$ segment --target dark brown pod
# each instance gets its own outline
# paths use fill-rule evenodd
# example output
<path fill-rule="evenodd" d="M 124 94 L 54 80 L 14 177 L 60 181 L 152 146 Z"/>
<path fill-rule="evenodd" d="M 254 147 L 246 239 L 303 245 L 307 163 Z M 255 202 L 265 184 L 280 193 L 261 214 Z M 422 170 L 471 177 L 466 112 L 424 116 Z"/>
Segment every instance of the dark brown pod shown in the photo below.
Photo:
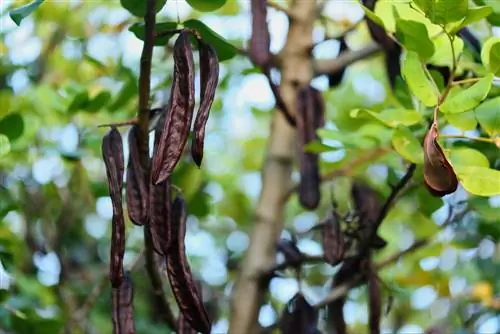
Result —
<path fill-rule="evenodd" d="M 270 41 L 270 35 L 267 22 L 267 0 L 251 0 L 252 26 L 249 55 L 251 60 L 256 66 L 262 67 L 266 67 L 271 64 Z"/>
<path fill-rule="evenodd" d="M 113 127 L 108 134 L 104 136 L 102 143 L 102 150 L 103 158 L 106 168 L 109 190 L 113 208 L 112 229 L 112 233 L 110 261 L 110 280 L 113 287 L 117 287 L 121 284 L 123 277 L 123 258 L 125 250 L 125 225 L 122 204 L 122 194 L 124 167 L 123 144 L 121 136 L 117 129 Z"/>
<path fill-rule="evenodd" d="M 171 217 L 171 199 L 170 195 L 171 185 L 169 178 L 168 178 L 157 185 L 151 184 L 149 186 L 149 218 L 148 225 L 152 240 L 153 248 L 159 255 L 166 255 L 172 239 L 171 232 L 171 225 L 170 221 Z"/>
<path fill-rule="evenodd" d="M 132 282 L 129 274 L 128 273 L 124 275 L 124 279 L 119 287 L 112 289 L 112 304 L 113 310 L 112 314 L 113 332 L 115 334 L 134 334 L 136 333 L 134 317 L 134 313 L 133 300 L 134 294 Z"/>
<path fill-rule="evenodd" d="M 284 334 L 311 334 L 322 333 L 317 329 L 318 315 L 318 311 L 311 306 L 300 292 L 299 292 L 288 302 L 284 310 L 280 326 L 281 332 Z"/>
<path fill-rule="evenodd" d="M 329 86 L 329 88 L 332 88 L 338 86 L 342 81 L 345 71 L 346 67 L 341 67 L 343 68 L 334 73 L 330 73 L 327 75 Z M 339 40 L 340 46 L 338 56 L 342 55 L 344 52 L 348 51 L 348 47 L 344 37 L 343 35 Z"/>
<path fill-rule="evenodd" d="M 172 290 L 180 311 L 192 328 L 202 333 L 209 333 L 211 328 L 211 322 L 205 309 L 201 295 L 201 291 L 198 290 L 191 271 L 185 251 L 184 238 L 185 240 L 187 214 L 185 204 L 182 196 L 178 194 L 172 205 L 171 231 L 172 235 L 171 245 L 167 259 L 167 272 Z"/>
<path fill-rule="evenodd" d="M 331 214 L 324 222 L 322 229 L 322 240 L 324 253 L 324 257 L 327 263 L 334 266 L 341 262 L 347 249 L 344 234 L 341 229 L 340 223 L 335 215 Z"/>
<path fill-rule="evenodd" d="M 301 262 L 302 262 L 303 256 L 299 249 L 298 248 L 295 242 L 290 240 L 285 239 L 281 239 L 278 243 L 277 248 L 277 250 L 283 254 L 286 262 L 295 267 L 300 266 Z"/>
<path fill-rule="evenodd" d="M 424 181 L 429 191 L 433 196 L 440 197 L 453 193 L 458 188 L 458 180 L 453 168 L 446 158 L 437 140 L 438 136 L 438 130 L 437 125 L 434 121 L 425 137 L 424 142 Z"/>
<path fill-rule="evenodd" d="M 177 333 L 180 334 L 197 334 L 198 332 L 191 327 L 189 323 L 184 316 L 182 312 L 181 312 L 178 317 L 177 326 Z"/>
<path fill-rule="evenodd" d="M 129 152 L 129 157 L 126 174 L 126 186 L 127 204 L 128 216 L 133 223 L 137 225 L 142 225 L 147 222 L 148 212 L 148 191 L 146 174 L 141 165 L 140 161 L 139 146 L 138 148 L 137 137 L 138 128 L 136 124 L 131 129 L 128 136 Z"/>
<path fill-rule="evenodd" d="M 381 291 L 380 284 L 376 275 L 373 271 L 369 275 L 367 284 L 368 288 L 368 298 L 369 318 L 369 322 L 370 334 L 380 334 L 380 325 L 382 309 L 381 304 Z"/>
<path fill-rule="evenodd" d="M 165 180 L 173 170 L 179 161 L 188 138 L 194 111 L 195 98 L 194 81 L 194 63 L 189 31 L 182 31 L 175 42 L 173 55 L 174 59 L 174 78 L 172 87 L 163 130 L 157 148 L 153 154 L 151 176 L 154 184 L 158 184 Z"/>
<path fill-rule="evenodd" d="M 200 40 L 199 41 L 200 81 L 200 106 L 198 110 L 194 124 L 194 136 L 192 141 L 191 152 L 194 161 L 199 167 L 201 165 L 203 154 L 205 131 L 206 124 L 208 120 L 210 109 L 214 99 L 219 77 L 219 63 L 216 51 L 211 45 Z"/>
<path fill-rule="evenodd" d="M 314 210 L 319 205 L 320 199 L 320 185 L 319 162 L 319 158 L 317 154 L 306 152 L 304 146 L 314 140 L 318 139 L 316 132 L 318 128 L 324 121 L 323 110 L 320 110 L 321 106 L 318 99 L 318 92 L 313 88 L 308 86 L 300 89 L 298 93 L 297 102 L 297 127 L 298 141 L 300 178 L 299 187 L 299 202 L 305 209 Z"/>

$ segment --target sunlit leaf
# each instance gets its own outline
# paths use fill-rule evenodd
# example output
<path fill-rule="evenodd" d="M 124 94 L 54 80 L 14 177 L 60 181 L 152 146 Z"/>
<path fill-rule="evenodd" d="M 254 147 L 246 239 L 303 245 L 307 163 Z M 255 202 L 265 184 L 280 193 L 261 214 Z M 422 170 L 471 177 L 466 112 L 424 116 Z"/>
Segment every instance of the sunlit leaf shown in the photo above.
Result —
<path fill-rule="evenodd" d="M 19 26 L 22 20 L 28 16 L 36 10 L 45 0 L 35 0 L 26 5 L 11 10 L 9 14 L 12 20 Z"/>
<path fill-rule="evenodd" d="M 453 148 L 450 153 L 449 157 L 453 166 L 469 166 L 484 167 L 489 168 L 489 163 L 488 158 L 484 154 L 477 150 L 469 148 Z"/>
<path fill-rule="evenodd" d="M 208 1 L 206 0 L 186 0 L 189 5 L 195 9 L 202 12 L 207 12 L 214 11 L 220 8 L 225 4 L 227 0 L 212 0 Z"/>
<path fill-rule="evenodd" d="M 470 193 L 481 196 L 491 196 L 500 195 L 500 171 L 484 167 L 466 166 L 457 165 L 455 169 L 457 175 L 460 180 L 463 187 Z"/>
<path fill-rule="evenodd" d="M 433 23 L 440 24 L 444 24 L 452 22 L 461 20 L 467 15 L 468 7 L 468 0 L 414 0 L 417 5 L 426 15 Z"/>
<path fill-rule="evenodd" d="M 0 134 L 0 158 L 4 157 L 6 155 L 10 152 L 11 146 L 10 148 L 10 143 L 9 139 L 6 135 L 2 134 Z"/>
<path fill-rule="evenodd" d="M 439 95 L 435 85 L 432 80 L 427 74 L 419 57 L 418 54 L 412 51 L 408 51 L 403 61 L 402 68 L 402 73 L 404 78 L 412 93 L 425 105 L 429 107 L 435 106 L 437 103 Z"/>
<path fill-rule="evenodd" d="M 20 137 L 21 137 L 24 131 L 24 122 L 22 116 L 18 113 L 11 113 L 4 117 L 0 121 L 0 133 L 8 137 L 10 141 L 14 141 Z"/>
<path fill-rule="evenodd" d="M 472 109 L 479 105 L 482 100 L 486 98 L 491 87 L 493 79 L 493 75 L 491 74 L 481 79 L 476 83 L 470 87 L 451 97 L 448 97 L 441 106 L 440 109 L 443 113 L 459 113 L 467 111 Z"/>
<path fill-rule="evenodd" d="M 407 160 L 417 164 L 422 164 L 424 156 L 422 146 L 418 140 L 408 128 L 400 126 L 394 130 L 392 138 L 392 143 L 394 148 L 401 156 Z"/>
<path fill-rule="evenodd" d="M 421 114 L 417 110 L 399 109 L 386 109 L 380 112 L 376 112 L 366 109 L 355 109 L 351 111 L 350 115 L 355 118 L 359 116 L 361 113 L 365 113 L 371 116 L 377 120 L 390 127 L 396 127 L 399 125 L 409 126 L 415 124 L 416 124 L 422 120 Z"/>
<path fill-rule="evenodd" d="M 490 72 L 497 76 L 500 76 L 500 37 L 490 37 L 484 44 L 481 51 L 481 59 L 484 65 L 488 68 Z"/>
<path fill-rule="evenodd" d="M 474 111 L 476 117 L 478 121 L 481 126 L 490 136 L 494 136 L 500 133 L 500 97 L 497 97 L 486 101 L 479 105 Z"/>
<path fill-rule="evenodd" d="M 469 130 L 473 130 L 475 129 L 477 125 L 477 121 L 475 115 L 473 111 L 466 111 L 468 112 L 458 113 L 451 113 L 445 114 L 445 118 L 450 125 L 452 125 L 457 128 L 465 131 Z"/>
<path fill-rule="evenodd" d="M 427 60 L 433 55 L 435 50 L 433 42 L 429 38 L 428 32 L 426 26 L 422 23 L 416 21 L 400 19 L 396 19 L 396 35 L 398 39 L 404 46 L 408 50 L 413 51 L 418 53 L 422 60 Z"/>

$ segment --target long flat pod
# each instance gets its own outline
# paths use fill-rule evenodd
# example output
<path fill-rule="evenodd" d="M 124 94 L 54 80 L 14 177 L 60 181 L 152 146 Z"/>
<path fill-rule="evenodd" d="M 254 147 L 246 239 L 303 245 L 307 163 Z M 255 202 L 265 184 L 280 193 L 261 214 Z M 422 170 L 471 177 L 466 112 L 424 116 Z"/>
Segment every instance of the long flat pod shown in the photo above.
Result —
<path fill-rule="evenodd" d="M 376 273 L 372 271 L 369 275 L 367 284 L 368 288 L 368 295 L 369 317 L 369 324 L 370 334 L 380 334 L 380 330 L 381 312 L 382 314 L 381 305 L 381 291 L 380 284 L 377 277 Z"/>
<path fill-rule="evenodd" d="M 201 291 L 198 291 L 186 255 L 184 242 L 186 230 L 186 224 L 187 214 L 185 204 L 182 195 L 178 194 L 172 205 L 172 219 L 171 223 L 172 231 L 172 238 L 171 245 L 167 259 L 167 272 L 172 290 L 178 305 L 180 311 L 192 328 L 202 333 L 209 333 L 211 328 L 211 322 L 205 309 L 201 295 Z"/>
<path fill-rule="evenodd" d="M 320 333 L 317 328 L 318 316 L 318 311 L 311 306 L 304 297 L 302 293 L 299 292 L 288 302 L 283 313 L 280 329 L 283 334 L 313 334 Z"/>
<path fill-rule="evenodd" d="M 343 231 L 341 229 L 340 222 L 337 218 L 335 214 L 330 214 L 325 221 L 323 225 L 322 232 L 322 240 L 324 253 L 324 257 L 327 263 L 333 266 L 337 265 L 341 261 L 343 260 L 347 247 Z"/>
<path fill-rule="evenodd" d="M 201 166 L 203 154 L 205 131 L 206 124 L 208 120 L 210 109 L 214 99 L 219 77 L 219 63 L 216 51 L 211 45 L 200 40 L 199 41 L 200 80 L 201 91 L 200 92 L 200 106 L 198 110 L 194 124 L 194 137 L 192 141 L 191 152 L 193 159 L 198 166 Z"/>
<path fill-rule="evenodd" d="M 127 208 L 129 217 L 132 222 L 137 225 L 142 225 L 146 223 L 148 214 L 147 210 L 148 198 L 148 192 L 146 174 L 141 165 L 140 160 L 139 149 L 137 141 L 137 136 L 138 128 L 136 124 L 131 129 L 128 136 L 129 152 L 130 151 L 126 174 L 126 182 Z"/>
<path fill-rule="evenodd" d="M 270 45 L 270 35 L 267 22 L 267 0 L 251 0 L 252 26 L 252 31 L 250 43 L 250 50 L 249 55 L 251 60 L 256 66 L 265 67 L 269 65 L 271 60 Z"/>
<path fill-rule="evenodd" d="M 136 333 L 134 317 L 134 313 L 133 300 L 134 294 L 132 282 L 129 274 L 124 275 L 124 279 L 119 287 L 112 289 L 112 296 L 113 310 L 112 314 L 113 332 L 115 334 L 134 334 Z"/>
<path fill-rule="evenodd" d="M 124 168 L 123 145 L 121 136 L 117 129 L 113 127 L 108 134 L 104 136 L 102 143 L 102 150 L 103 158 L 106 168 L 109 189 L 113 208 L 112 227 L 112 234 L 110 258 L 110 271 L 109 275 L 112 286 L 116 287 L 121 284 L 123 277 L 123 258 L 125 250 L 125 225 L 122 204 L 122 193 Z"/>
<path fill-rule="evenodd" d="M 194 110 L 195 99 L 194 78 L 194 63 L 189 31 L 184 31 L 179 34 L 174 46 L 174 78 L 167 112 L 163 130 L 158 146 L 153 155 L 152 168 L 152 179 L 154 184 L 158 184 L 166 179 L 174 169 L 182 155 L 188 137 Z"/>
<path fill-rule="evenodd" d="M 171 201 L 170 192 L 171 186 L 170 179 L 168 178 L 157 185 L 150 184 L 149 195 L 149 229 L 152 239 L 153 247 L 156 252 L 161 255 L 166 255 L 168 249 L 171 242 L 171 227 L 170 223 L 171 215 Z"/>

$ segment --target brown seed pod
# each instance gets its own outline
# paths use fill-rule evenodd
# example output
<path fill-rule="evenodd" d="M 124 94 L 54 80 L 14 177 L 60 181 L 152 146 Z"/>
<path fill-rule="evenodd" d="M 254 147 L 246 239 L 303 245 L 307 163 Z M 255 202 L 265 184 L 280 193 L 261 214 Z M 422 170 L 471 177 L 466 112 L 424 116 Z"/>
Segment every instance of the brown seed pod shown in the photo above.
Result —
<path fill-rule="evenodd" d="M 303 257 L 295 242 L 290 240 L 285 239 L 281 239 L 278 243 L 277 246 L 277 250 L 282 253 L 285 258 L 285 261 L 290 264 L 290 265 L 295 267 L 299 267 L 302 261 Z"/>
<path fill-rule="evenodd" d="M 191 327 L 189 323 L 184 316 L 182 312 L 181 312 L 178 317 L 177 326 L 177 333 L 180 334 L 197 334 L 198 332 Z"/>
<path fill-rule="evenodd" d="M 171 225 L 170 221 L 171 217 L 171 199 L 170 195 L 171 185 L 169 178 L 168 178 L 157 185 L 150 184 L 149 195 L 149 220 L 148 225 L 152 240 L 153 248 L 159 255 L 166 255 L 171 242 Z"/>
<path fill-rule="evenodd" d="M 311 334 L 320 333 L 317 328 L 318 316 L 318 311 L 311 306 L 299 291 L 287 304 L 283 313 L 280 325 L 281 332 L 284 334 L 295 334 L 293 333 L 302 334 Z"/>
<path fill-rule="evenodd" d="M 185 204 L 182 196 L 178 194 L 172 205 L 171 231 L 172 235 L 171 245 L 167 259 L 167 272 L 172 290 L 180 311 L 192 328 L 202 333 L 209 333 L 211 328 L 211 322 L 205 309 L 201 295 L 201 291 L 198 291 L 186 255 L 184 242 L 186 230 L 186 224 L 187 214 Z"/>
<path fill-rule="evenodd" d="M 200 40 L 199 43 L 200 79 L 200 85 L 201 89 L 200 94 L 200 105 L 194 124 L 194 136 L 192 141 L 191 152 L 194 161 L 199 167 L 201 165 L 203 154 L 205 131 L 206 124 L 208 120 L 210 109 L 214 99 L 219 77 L 219 63 L 216 51 L 211 45 Z"/>
<path fill-rule="evenodd" d="M 372 272 L 369 275 L 367 284 L 368 286 L 368 295 L 369 317 L 369 328 L 371 334 L 380 334 L 380 324 L 382 308 L 381 305 L 381 291 L 380 284 L 377 277 L 376 273 Z"/>
<path fill-rule="evenodd" d="M 341 261 L 343 260 L 347 247 L 345 240 L 344 234 L 341 229 L 340 222 L 334 214 L 330 214 L 328 218 L 324 222 L 322 230 L 322 240 L 323 244 L 324 256 L 326 262 L 333 266 L 337 265 Z"/>
<path fill-rule="evenodd" d="M 186 30 L 180 33 L 174 45 L 174 78 L 164 126 L 158 146 L 153 155 L 151 175 L 154 184 L 159 184 L 167 178 L 176 166 L 183 152 L 188 137 L 194 110 L 195 99 L 194 82 L 194 64 L 192 48 L 190 42 L 190 32 Z"/>
<path fill-rule="evenodd" d="M 126 273 L 120 287 L 112 289 L 112 304 L 113 310 L 112 314 L 113 332 L 115 334 L 134 334 L 136 333 L 134 317 L 134 313 L 133 300 L 134 294 L 132 282 L 129 273 Z"/>
<path fill-rule="evenodd" d="M 320 186 L 319 163 L 319 158 L 317 154 L 305 152 L 304 146 L 314 140 L 318 139 L 316 131 L 324 122 L 324 105 L 318 91 L 311 87 L 304 87 L 299 90 L 297 100 L 297 125 L 300 175 L 301 175 L 299 186 L 299 202 L 305 209 L 314 210 L 319 205 L 320 199 Z"/>
<path fill-rule="evenodd" d="M 113 207 L 112 230 L 111 250 L 110 259 L 110 280 L 113 287 L 117 287 L 121 284 L 123 277 L 123 258 L 125 250 L 125 225 L 122 204 L 122 193 L 124 168 L 123 145 L 121 136 L 117 129 L 113 127 L 108 134 L 104 136 L 102 143 L 102 150 L 103 158 L 106 168 L 109 189 Z"/>
<path fill-rule="evenodd" d="M 271 63 L 270 42 L 270 35 L 267 22 L 267 0 L 251 0 L 252 26 L 249 55 L 251 60 L 256 66 L 263 67 L 267 67 Z"/>
<path fill-rule="evenodd" d="M 148 192 L 146 174 L 141 165 L 140 160 L 139 149 L 137 141 L 137 136 L 138 128 L 136 124 L 131 129 L 128 136 L 129 152 L 130 152 L 129 157 L 126 174 L 126 186 L 127 202 L 128 216 L 133 223 L 137 225 L 142 225 L 146 223 L 148 215 Z"/>
<path fill-rule="evenodd" d="M 434 122 L 426 135 L 424 141 L 424 181 L 430 193 L 434 196 L 441 197 L 454 192 L 458 186 L 458 180 L 453 168 L 446 158 L 437 140 L 438 136 L 438 132 L 437 123 Z"/>

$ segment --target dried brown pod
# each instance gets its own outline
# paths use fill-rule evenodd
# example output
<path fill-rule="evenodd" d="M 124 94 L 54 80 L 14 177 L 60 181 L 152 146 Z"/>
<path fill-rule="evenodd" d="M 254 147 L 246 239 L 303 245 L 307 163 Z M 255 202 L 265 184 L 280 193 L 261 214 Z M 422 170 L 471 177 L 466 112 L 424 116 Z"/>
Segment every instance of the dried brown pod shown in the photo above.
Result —
<path fill-rule="evenodd" d="M 118 288 L 112 288 L 112 304 L 113 310 L 112 314 L 113 332 L 115 334 L 134 334 L 136 333 L 134 317 L 134 313 L 133 300 L 134 294 L 132 282 L 129 273 L 126 273 L 122 282 Z"/>
<path fill-rule="evenodd" d="M 322 229 L 322 240 L 324 253 L 324 257 L 327 263 L 333 266 L 337 265 L 339 263 L 343 260 L 347 247 L 343 231 L 341 229 L 340 222 L 334 214 L 330 214 L 324 222 Z"/>
<path fill-rule="evenodd" d="M 267 22 L 267 0 L 251 0 L 252 26 L 249 55 L 251 60 L 256 66 L 263 67 L 268 67 L 271 61 L 270 44 L 270 35 Z"/>
<path fill-rule="evenodd" d="M 187 320 L 184 316 L 182 312 L 181 312 L 178 317 L 177 324 L 177 333 L 180 334 L 197 334 L 198 332 L 192 328 Z"/>
<path fill-rule="evenodd" d="M 197 287 L 191 271 L 185 251 L 184 238 L 185 240 L 187 214 L 185 204 L 182 196 L 178 194 L 172 205 L 171 231 L 172 235 L 171 245 L 167 259 L 167 272 L 172 290 L 180 311 L 192 328 L 202 333 L 209 333 L 211 328 L 211 322 L 204 306 L 201 294 Z"/>
<path fill-rule="evenodd" d="M 371 334 L 380 334 L 380 325 L 382 309 L 381 302 L 381 288 L 376 273 L 372 271 L 369 275 L 367 284 L 368 290 L 368 297 L 369 319 L 369 328 Z"/>
<path fill-rule="evenodd" d="M 114 127 L 103 137 L 102 146 L 102 150 L 103 158 L 106 168 L 109 190 L 113 208 L 111 249 L 110 260 L 110 271 L 109 275 L 112 286 L 116 287 L 121 284 L 123 277 L 123 258 L 125 250 L 125 225 L 122 204 L 122 194 L 124 167 L 123 146 L 122 137 L 117 129 Z"/>
<path fill-rule="evenodd" d="M 284 309 L 280 325 L 281 332 L 284 334 L 313 334 L 320 333 L 317 328 L 318 316 L 318 311 L 309 304 L 301 292 L 299 292 L 289 301 Z"/>
<path fill-rule="evenodd" d="M 146 174 L 141 165 L 140 159 L 139 148 L 137 140 L 138 127 L 135 124 L 131 129 L 128 136 L 129 152 L 130 152 L 129 157 L 126 174 L 126 191 L 128 216 L 133 223 L 137 225 L 143 225 L 147 222 L 148 212 L 148 191 Z"/>
<path fill-rule="evenodd" d="M 179 34 L 174 46 L 174 78 L 172 87 L 163 130 L 157 148 L 153 154 L 151 176 L 154 184 L 158 184 L 165 180 L 173 170 L 179 161 L 188 138 L 194 111 L 195 98 L 194 79 L 194 63 L 189 31 L 185 30 Z"/>
<path fill-rule="evenodd" d="M 282 239 L 278 242 L 277 246 L 277 250 L 282 253 L 285 258 L 285 261 L 291 265 L 292 266 L 296 267 L 300 266 L 301 262 L 302 262 L 303 256 L 301 252 L 294 241 L 286 239 Z"/>
<path fill-rule="evenodd" d="M 151 237 L 154 251 L 161 255 L 166 255 L 172 239 L 171 232 L 171 225 L 170 221 L 171 217 L 171 199 L 170 195 L 171 187 L 170 179 L 168 178 L 157 185 L 151 184 L 149 186 L 149 215 L 148 226 Z"/>
<path fill-rule="evenodd" d="M 306 209 L 313 210 L 319 205 L 320 199 L 320 185 L 319 162 L 318 154 L 306 152 L 304 146 L 313 141 L 319 139 L 315 131 L 324 124 L 324 104 L 320 92 L 309 86 L 299 89 L 297 97 L 297 122 L 299 165 L 300 170 L 299 197 L 300 204 Z"/>
<path fill-rule="evenodd" d="M 200 80 L 200 105 L 195 119 L 193 132 L 194 132 L 191 148 L 191 153 L 194 161 L 199 167 L 201 165 L 203 154 L 205 131 L 206 124 L 208 120 L 210 109 L 214 99 L 219 77 L 219 63 L 216 51 L 211 45 L 200 40 L 199 41 Z"/>
<path fill-rule="evenodd" d="M 458 180 L 453 168 L 446 158 L 437 140 L 439 134 L 436 121 L 435 123 L 434 121 L 425 137 L 424 142 L 424 181 L 430 193 L 434 196 L 441 197 L 454 192 L 458 186 Z"/>

